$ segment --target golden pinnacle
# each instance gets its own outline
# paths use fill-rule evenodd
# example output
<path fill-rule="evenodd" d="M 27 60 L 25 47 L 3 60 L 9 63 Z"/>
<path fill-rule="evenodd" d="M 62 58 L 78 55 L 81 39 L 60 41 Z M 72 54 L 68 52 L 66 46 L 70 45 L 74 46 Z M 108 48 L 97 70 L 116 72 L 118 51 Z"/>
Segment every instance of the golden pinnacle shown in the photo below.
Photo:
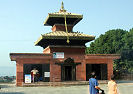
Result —
<path fill-rule="evenodd" d="M 68 45 L 70 42 L 68 38 L 67 41 Z"/>

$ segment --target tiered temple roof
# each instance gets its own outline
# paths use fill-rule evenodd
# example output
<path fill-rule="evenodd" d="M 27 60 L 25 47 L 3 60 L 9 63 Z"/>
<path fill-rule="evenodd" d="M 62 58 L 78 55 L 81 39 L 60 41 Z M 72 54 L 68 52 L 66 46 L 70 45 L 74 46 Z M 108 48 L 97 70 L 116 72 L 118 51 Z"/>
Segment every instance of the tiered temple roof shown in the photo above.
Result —
<path fill-rule="evenodd" d="M 67 12 L 64 8 L 64 5 L 62 1 L 62 5 L 61 8 L 59 12 L 52 13 L 48 13 L 48 15 L 45 21 L 44 20 L 44 25 L 53 26 L 55 24 L 64 24 L 64 16 L 66 16 L 67 20 L 66 18 L 67 22 L 67 24 L 76 25 L 83 17 L 83 15 L 72 13 Z"/>
<path fill-rule="evenodd" d="M 45 33 L 47 34 L 42 34 L 40 37 L 35 43 L 36 46 L 40 46 L 44 48 L 45 48 L 50 45 L 57 45 L 74 46 L 85 46 L 85 43 L 91 41 L 95 39 L 95 36 L 85 34 L 78 32 L 74 32 L 72 28 L 83 18 L 83 15 L 72 13 L 68 13 L 64 8 L 63 2 L 61 8 L 59 12 L 51 13 L 48 14 L 48 16 L 44 22 L 44 25 L 48 26 L 52 26 L 52 28 L 54 28 L 53 32 Z M 66 33 L 65 17 L 66 19 L 66 21 L 68 30 Z M 68 37 L 70 42 L 71 43 L 67 43 L 66 41 Z M 71 26 L 71 30 L 70 28 Z M 62 29 L 63 28 L 65 29 Z"/>

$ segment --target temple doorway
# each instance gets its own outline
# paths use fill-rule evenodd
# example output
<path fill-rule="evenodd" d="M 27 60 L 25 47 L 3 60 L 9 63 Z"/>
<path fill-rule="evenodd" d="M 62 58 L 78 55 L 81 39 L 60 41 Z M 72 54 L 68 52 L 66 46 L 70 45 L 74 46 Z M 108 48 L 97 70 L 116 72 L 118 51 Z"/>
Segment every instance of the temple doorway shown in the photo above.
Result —
<path fill-rule="evenodd" d="M 101 80 L 107 80 L 107 64 L 86 64 L 86 80 L 88 81 L 91 76 L 91 73 L 94 72 L 95 72 L 97 77 L 96 78 L 96 79 Z"/>
<path fill-rule="evenodd" d="M 76 80 L 76 68 L 73 66 L 62 66 L 62 78 L 61 76 L 62 80 L 63 81 L 72 81 Z"/>
<path fill-rule="evenodd" d="M 64 81 L 75 81 L 76 79 L 76 63 L 73 62 L 75 61 L 71 58 L 68 58 L 65 60 L 64 61 L 61 65 L 61 80 Z"/>
<path fill-rule="evenodd" d="M 72 79 L 72 66 L 65 66 L 65 81 L 71 81 Z"/>

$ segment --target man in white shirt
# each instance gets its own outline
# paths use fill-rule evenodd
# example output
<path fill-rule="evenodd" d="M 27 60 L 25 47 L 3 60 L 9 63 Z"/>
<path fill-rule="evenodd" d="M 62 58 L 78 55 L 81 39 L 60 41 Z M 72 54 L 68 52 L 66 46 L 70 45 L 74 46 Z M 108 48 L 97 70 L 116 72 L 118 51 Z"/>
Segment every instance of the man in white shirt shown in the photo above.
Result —
<path fill-rule="evenodd" d="M 35 77 L 38 72 L 39 71 L 35 68 L 31 71 L 33 74 L 33 82 L 35 82 Z"/>

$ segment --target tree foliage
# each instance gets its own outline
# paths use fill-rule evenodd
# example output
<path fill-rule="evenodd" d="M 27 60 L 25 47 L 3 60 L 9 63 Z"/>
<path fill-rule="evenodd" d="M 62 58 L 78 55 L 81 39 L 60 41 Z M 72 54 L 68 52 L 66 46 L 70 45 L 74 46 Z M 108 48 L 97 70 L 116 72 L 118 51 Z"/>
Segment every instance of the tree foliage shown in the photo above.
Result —
<path fill-rule="evenodd" d="M 115 30 L 111 30 L 107 31 L 103 36 L 103 34 L 93 42 L 89 45 L 91 46 L 87 48 L 87 51 L 86 49 L 87 54 L 111 54 L 120 53 L 121 50 L 124 45 L 124 43 L 122 39 L 123 37 L 127 32 L 127 31 L 121 29 L 117 29 Z"/>
<path fill-rule="evenodd" d="M 123 72 L 121 71 L 133 72 L 133 28 L 128 31 L 120 29 L 115 29 L 107 31 L 105 34 L 101 34 L 95 41 L 90 44 L 90 48 L 89 46 L 86 50 L 87 55 L 88 54 L 120 54 L 121 56 L 121 58 L 120 59 L 115 61 L 114 66 L 114 70 L 117 70 Z"/>

